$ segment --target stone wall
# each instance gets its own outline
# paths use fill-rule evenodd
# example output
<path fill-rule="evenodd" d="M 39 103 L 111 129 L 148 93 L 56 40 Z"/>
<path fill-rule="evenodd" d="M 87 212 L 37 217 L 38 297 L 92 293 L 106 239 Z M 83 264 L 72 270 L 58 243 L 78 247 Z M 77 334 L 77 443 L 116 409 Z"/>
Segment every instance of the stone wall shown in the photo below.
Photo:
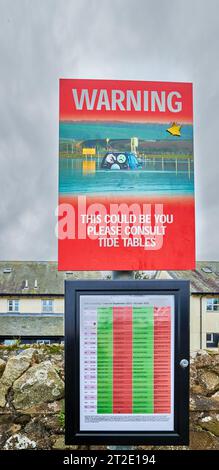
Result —
<path fill-rule="evenodd" d="M 18 345 L 11 348 L 0 347 L 0 449 L 78 449 L 104 449 L 104 446 L 95 447 L 77 446 L 64 447 L 64 386 L 63 347 L 58 345 L 29 347 Z M 190 447 L 176 447 L 180 449 L 201 449 L 206 450 L 219 449 L 219 351 L 214 352 L 200 351 L 191 355 L 191 388 L 190 411 Z M 146 446 L 139 446 L 138 449 L 148 449 L 153 448 Z M 167 447 L 153 447 L 155 449 L 167 449 Z"/>

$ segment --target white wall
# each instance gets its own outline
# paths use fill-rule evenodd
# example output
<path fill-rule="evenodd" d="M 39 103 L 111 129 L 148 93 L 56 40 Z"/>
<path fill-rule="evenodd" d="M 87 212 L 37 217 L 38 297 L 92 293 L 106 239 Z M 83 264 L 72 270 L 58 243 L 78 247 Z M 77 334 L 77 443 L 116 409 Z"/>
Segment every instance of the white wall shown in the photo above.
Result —
<path fill-rule="evenodd" d="M 4 313 L 8 311 L 8 303 L 7 298 L 0 298 L 0 313 Z"/>
<path fill-rule="evenodd" d="M 190 348 L 191 350 L 195 350 L 200 349 L 200 296 L 196 296 L 192 295 L 190 297 Z M 204 347 L 205 343 L 203 343 Z"/>
<path fill-rule="evenodd" d="M 190 300 L 190 350 L 196 350 L 200 348 L 200 295 L 191 295 Z M 20 301 L 20 313 L 42 313 L 42 307 L 41 302 L 43 298 L 45 299 L 50 297 L 23 297 L 16 296 L 12 297 L 0 297 L 0 313 L 8 313 L 8 298 L 18 298 Z M 206 311 L 206 306 L 207 296 L 201 299 L 202 305 L 202 347 L 205 348 L 206 346 L 206 333 L 219 333 L 219 312 L 212 312 Z M 54 313 L 64 313 L 64 297 L 52 298 L 54 303 Z M 162 278 L 164 279 L 170 278 L 163 273 Z"/>
<path fill-rule="evenodd" d="M 42 299 L 49 299 L 49 297 L 44 297 L 40 298 L 36 297 L 24 297 L 15 296 L 11 297 L 0 297 L 0 313 L 7 313 L 8 311 L 8 300 L 11 299 L 19 299 L 19 313 L 41 313 L 42 311 Z M 64 298 L 54 298 L 50 297 L 53 301 L 53 309 L 54 313 L 63 313 L 64 311 Z"/>

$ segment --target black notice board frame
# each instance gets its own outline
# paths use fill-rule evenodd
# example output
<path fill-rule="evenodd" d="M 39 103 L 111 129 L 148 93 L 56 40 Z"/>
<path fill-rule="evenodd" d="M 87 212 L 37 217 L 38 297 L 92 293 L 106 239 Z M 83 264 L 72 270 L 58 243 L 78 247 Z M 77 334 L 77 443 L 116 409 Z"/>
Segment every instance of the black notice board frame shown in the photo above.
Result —
<path fill-rule="evenodd" d="M 189 445 L 189 367 L 183 368 L 179 363 L 185 358 L 189 363 L 189 306 L 190 292 L 189 281 L 167 280 L 125 281 L 93 281 L 65 281 L 65 391 L 65 438 L 66 444 L 100 445 L 104 444 L 125 445 Z M 175 307 L 174 350 L 174 431 L 134 431 L 130 430 L 124 431 L 80 431 L 80 359 L 79 355 L 80 337 L 80 295 L 98 295 L 119 294 L 173 295 Z"/>

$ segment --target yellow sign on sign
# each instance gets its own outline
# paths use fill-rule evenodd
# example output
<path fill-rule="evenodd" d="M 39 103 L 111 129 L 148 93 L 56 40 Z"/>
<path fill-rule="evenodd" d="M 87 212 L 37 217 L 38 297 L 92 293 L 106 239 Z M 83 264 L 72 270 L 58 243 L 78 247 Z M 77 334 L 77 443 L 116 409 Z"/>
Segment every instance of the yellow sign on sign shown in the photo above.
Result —
<path fill-rule="evenodd" d="M 84 160 L 82 163 L 83 174 L 95 173 L 96 169 L 96 161 L 92 160 Z"/>
<path fill-rule="evenodd" d="M 96 153 L 96 149 L 94 148 L 83 148 L 83 155 L 95 155 Z"/>
<path fill-rule="evenodd" d="M 178 124 L 174 122 L 167 130 L 167 133 L 168 131 L 171 135 L 176 136 L 181 136 L 180 129 L 181 129 L 181 125 Z"/>

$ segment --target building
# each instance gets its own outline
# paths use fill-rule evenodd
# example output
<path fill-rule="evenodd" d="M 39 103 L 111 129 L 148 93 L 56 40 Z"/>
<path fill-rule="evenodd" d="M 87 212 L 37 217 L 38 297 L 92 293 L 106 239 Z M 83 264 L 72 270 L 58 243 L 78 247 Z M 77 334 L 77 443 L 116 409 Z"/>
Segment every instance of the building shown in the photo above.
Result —
<path fill-rule="evenodd" d="M 88 277 L 97 279 L 106 274 L 98 272 L 65 272 L 57 271 L 57 262 L 22 262 L 18 261 L 12 262 L 0 261 L 0 342 L 9 341 L 16 337 L 24 337 L 25 341 L 30 342 L 35 340 L 42 341 L 62 341 L 64 333 L 64 281 L 67 279 L 75 279 Z"/>
<path fill-rule="evenodd" d="M 103 272 L 79 272 L 71 271 L 65 272 L 57 271 L 57 262 L 12 262 L 0 261 L 0 342 L 11 340 L 16 337 L 23 337 L 25 341 L 62 341 L 64 333 L 64 281 L 68 279 L 104 279 L 111 273 Z M 190 280 L 191 284 L 190 334 L 192 350 L 209 347 L 217 347 L 219 340 L 219 262 L 198 262 L 195 271 L 168 271 L 150 272 L 148 276 L 158 279 L 183 279 Z"/>
<path fill-rule="evenodd" d="M 218 346 L 219 340 L 219 262 L 197 262 L 195 271 L 163 271 L 157 272 L 156 279 L 184 279 L 190 281 L 190 346 L 191 350 L 210 348 L 214 348 Z"/>

